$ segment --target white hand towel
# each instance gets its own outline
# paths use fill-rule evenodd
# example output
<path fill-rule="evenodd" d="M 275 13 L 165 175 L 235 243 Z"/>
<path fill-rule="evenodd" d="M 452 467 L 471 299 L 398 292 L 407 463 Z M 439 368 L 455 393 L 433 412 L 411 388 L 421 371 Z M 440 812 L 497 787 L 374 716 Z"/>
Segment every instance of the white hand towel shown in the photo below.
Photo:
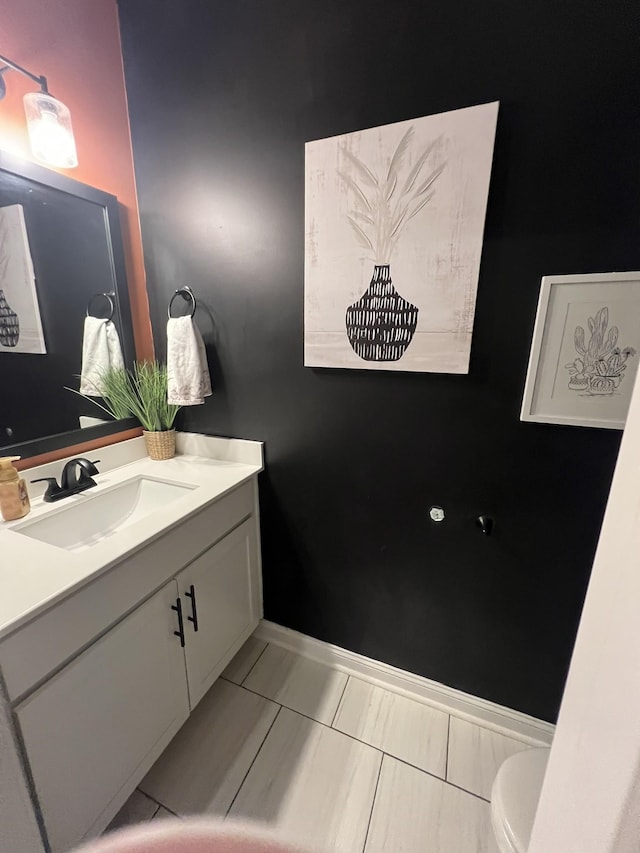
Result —
<path fill-rule="evenodd" d="M 204 397 L 212 395 L 211 384 L 205 348 L 200 332 L 190 316 L 169 318 L 167 325 L 167 348 L 168 398 L 169 404 L 185 406 L 204 404 Z"/>
<path fill-rule="evenodd" d="M 88 315 L 85 319 L 84 329 L 80 393 L 90 396 L 102 396 L 103 388 L 103 376 L 110 368 L 124 368 L 124 362 L 120 342 L 117 330 L 113 322 Z"/>

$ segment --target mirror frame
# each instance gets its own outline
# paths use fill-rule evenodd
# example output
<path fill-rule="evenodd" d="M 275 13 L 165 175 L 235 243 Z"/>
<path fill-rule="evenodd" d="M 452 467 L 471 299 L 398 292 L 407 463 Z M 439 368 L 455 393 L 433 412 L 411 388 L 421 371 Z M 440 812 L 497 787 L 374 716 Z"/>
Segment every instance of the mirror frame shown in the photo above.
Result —
<path fill-rule="evenodd" d="M 110 249 L 111 265 L 116 296 L 116 316 L 119 321 L 119 331 L 125 364 L 131 368 L 135 360 L 135 348 L 121 230 L 118 200 L 113 195 L 8 153 L 0 150 L 0 173 L 9 173 L 55 190 L 101 206 L 104 212 L 105 234 Z M 141 426 L 135 418 L 128 418 L 120 421 L 62 432 L 11 445 L 0 445 L 0 455 L 18 455 L 25 459 L 49 453 Z"/>

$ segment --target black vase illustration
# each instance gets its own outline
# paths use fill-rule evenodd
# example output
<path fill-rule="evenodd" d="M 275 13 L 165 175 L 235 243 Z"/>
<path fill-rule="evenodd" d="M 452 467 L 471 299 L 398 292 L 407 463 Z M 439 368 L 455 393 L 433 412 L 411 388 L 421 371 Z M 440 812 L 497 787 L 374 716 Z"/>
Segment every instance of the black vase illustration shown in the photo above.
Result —
<path fill-rule="evenodd" d="M 345 146 L 341 146 L 346 168 L 338 173 L 350 195 L 353 205 L 346 217 L 359 246 L 375 259 L 373 277 L 368 288 L 361 298 L 346 309 L 346 329 L 349 343 L 359 357 L 369 362 L 393 362 L 402 358 L 414 337 L 420 309 L 401 296 L 393 286 L 390 273 L 390 261 L 404 227 L 425 208 L 435 194 L 435 186 L 446 165 L 441 155 L 441 138 L 435 139 L 421 151 L 415 152 L 412 165 L 406 170 L 404 164 L 413 144 L 414 128 L 410 125 L 398 144 L 384 173 L 376 174 L 358 157 Z"/>
<path fill-rule="evenodd" d="M 18 343 L 20 334 L 19 318 L 15 311 L 13 311 L 7 301 L 3 290 L 0 288 L 0 346 L 11 348 L 16 347 Z"/>
<path fill-rule="evenodd" d="M 346 313 L 346 326 L 348 339 L 354 351 L 364 360 L 377 362 L 396 361 L 402 357 L 413 338 L 417 324 L 419 309 L 400 295 L 392 284 L 389 265 L 375 265 L 374 273 L 368 288 L 360 299 L 348 307 Z"/>

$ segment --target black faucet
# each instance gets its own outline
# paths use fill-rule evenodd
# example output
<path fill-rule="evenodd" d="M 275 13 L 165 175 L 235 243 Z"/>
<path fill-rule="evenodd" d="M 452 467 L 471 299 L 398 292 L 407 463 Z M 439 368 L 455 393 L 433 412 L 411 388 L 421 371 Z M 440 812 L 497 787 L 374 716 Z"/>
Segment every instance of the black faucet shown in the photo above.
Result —
<path fill-rule="evenodd" d="M 47 489 L 43 497 L 44 502 L 54 502 L 63 498 L 80 492 L 97 485 L 91 476 L 99 473 L 96 465 L 100 460 L 91 461 L 85 458 L 81 457 L 70 460 L 64 465 L 59 486 L 55 477 L 46 477 L 30 481 L 34 483 L 44 481 L 48 483 Z"/>

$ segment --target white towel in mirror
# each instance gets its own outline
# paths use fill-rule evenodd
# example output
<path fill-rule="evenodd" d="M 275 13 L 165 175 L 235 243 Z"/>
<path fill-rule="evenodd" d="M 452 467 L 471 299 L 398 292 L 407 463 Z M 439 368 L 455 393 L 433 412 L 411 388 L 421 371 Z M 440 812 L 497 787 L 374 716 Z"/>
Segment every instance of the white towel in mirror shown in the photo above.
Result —
<path fill-rule="evenodd" d="M 89 316 L 85 317 L 82 358 L 82 366 L 80 386 L 80 393 L 89 396 L 102 396 L 103 388 L 103 376 L 110 368 L 124 368 L 124 363 L 120 341 L 116 327 L 112 321 Z"/>
<path fill-rule="evenodd" d="M 204 397 L 212 395 L 211 383 L 205 348 L 200 332 L 190 316 L 169 318 L 167 326 L 167 345 L 168 403 L 185 406 L 204 404 Z"/>

